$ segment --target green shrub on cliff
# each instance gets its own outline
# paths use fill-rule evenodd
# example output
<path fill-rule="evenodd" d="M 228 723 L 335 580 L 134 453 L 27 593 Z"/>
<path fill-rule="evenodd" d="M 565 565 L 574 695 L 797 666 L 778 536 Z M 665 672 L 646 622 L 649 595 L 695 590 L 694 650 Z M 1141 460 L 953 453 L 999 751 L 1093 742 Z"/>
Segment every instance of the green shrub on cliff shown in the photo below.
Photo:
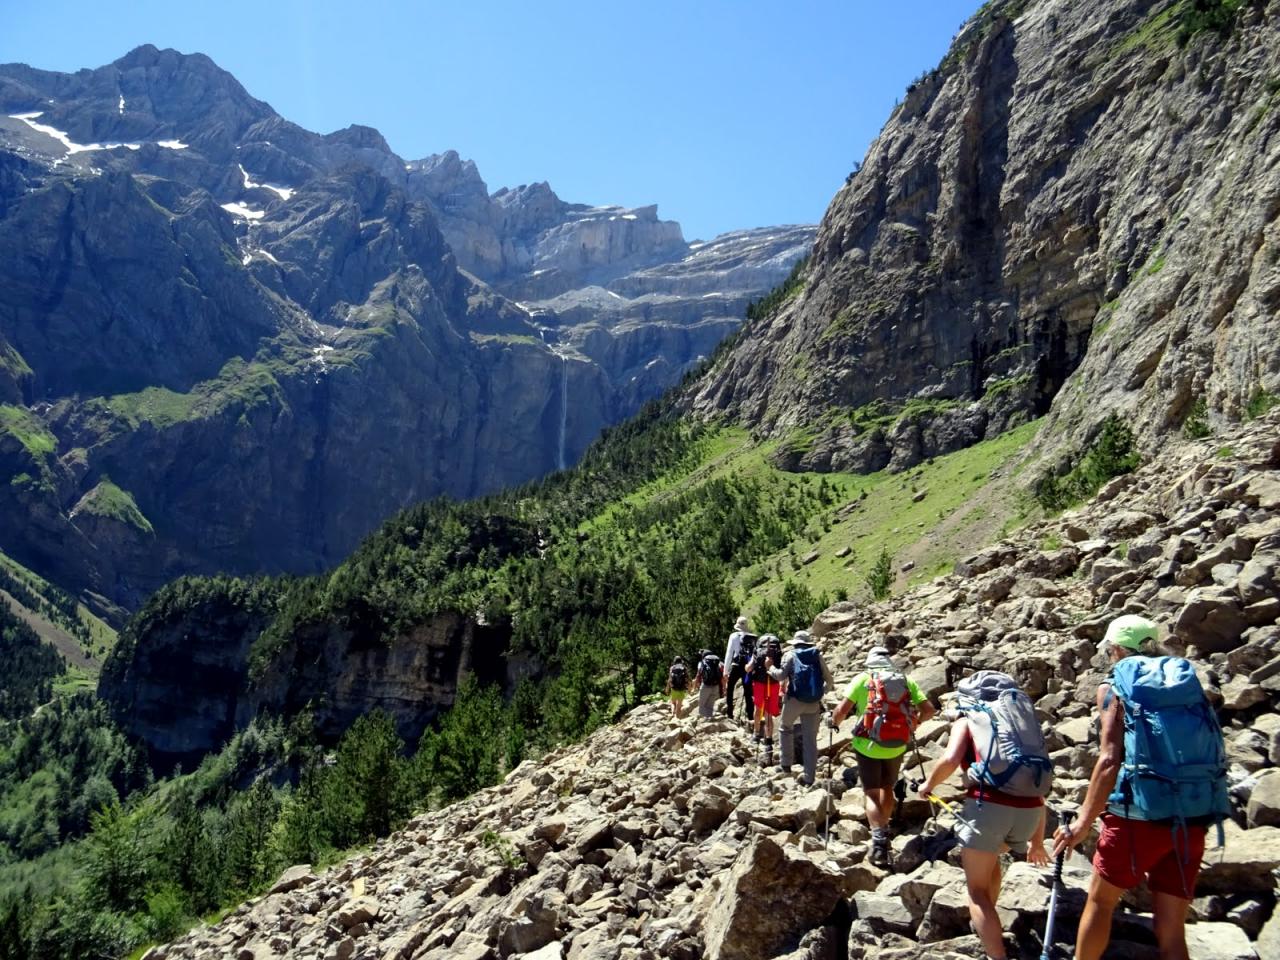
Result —
<path fill-rule="evenodd" d="M 1066 475 L 1045 474 L 1035 485 L 1034 492 L 1036 499 L 1046 511 L 1056 512 L 1092 496 L 1110 479 L 1133 471 L 1140 464 L 1141 459 L 1135 447 L 1133 434 L 1117 415 L 1112 414 L 1105 420 L 1099 433 L 1091 446 Z"/>
<path fill-rule="evenodd" d="M 1215 31 L 1221 34 L 1229 34 L 1233 28 L 1238 12 L 1254 0 L 1185 0 L 1179 20 L 1178 43 L 1185 46 L 1198 32 Z"/>

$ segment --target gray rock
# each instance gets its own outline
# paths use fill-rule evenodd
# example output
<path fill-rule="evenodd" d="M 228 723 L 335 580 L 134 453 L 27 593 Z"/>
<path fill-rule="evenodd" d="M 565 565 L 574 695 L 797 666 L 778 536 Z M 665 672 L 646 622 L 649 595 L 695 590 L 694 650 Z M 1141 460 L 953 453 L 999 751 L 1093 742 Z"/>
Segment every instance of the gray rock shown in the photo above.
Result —
<path fill-rule="evenodd" d="M 757 838 L 740 856 L 725 880 L 721 894 L 707 916 L 705 924 L 706 956 L 711 960 L 744 960 L 771 955 L 792 939 L 826 919 L 838 901 L 851 893 L 841 872 L 833 866 L 820 864 L 790 847 L 783 847 L 766 838 Z M 788 910 L 774 909 L 777 903 L 789 904 Z"/>
<path fill-rule="evenodd" d="M 1260 772 L 1257 776 L 1257 781 L 1250 794 L 1247 810 L 1247 822 L 1250 827 L 1263 826 L 1280 827 L 1280 770 L 1273 769 Z"/>

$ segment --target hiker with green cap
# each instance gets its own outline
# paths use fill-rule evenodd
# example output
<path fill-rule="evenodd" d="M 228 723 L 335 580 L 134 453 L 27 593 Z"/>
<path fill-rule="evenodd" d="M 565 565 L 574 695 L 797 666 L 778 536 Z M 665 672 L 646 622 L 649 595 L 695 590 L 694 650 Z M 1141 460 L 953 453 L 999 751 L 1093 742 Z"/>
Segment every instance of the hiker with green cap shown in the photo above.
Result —
<path fill-rule="evenodd" d="M 1123 894 L 1146 881 L 1152 896 L 1153 927 L 1162 960 L 1188 960 L 1185 925 L 1204 853 L 1208 823 L 1221 824 L 1230 811 L 1226 780 L 1226 753 L 1217 716 L 1205 696 L 1193 666 L 1183 658 L 1156 655 L 1157 625 L 1144 618 L 1127 614 L 1110 622 L 1101 646 L 1110 663 L 1110 675 L 1097 689 L 1096 702 L 1101 718 L 1100 753 L 1093 770 L 1082 807 L 1072 823 L 1060 827 L 1055 835 L 1054 856 L 1084 841 L 1099 815 L 1103 826 L 1093 861 L 1094 872 L 1078 928 L 1075 957 L 1079 960 L 1099 960 L 1109 943 L 1113 911 Z"/>
<path fill-rule="evenodd" d="M 904 754 L 917 726 L 934 715 L 936 709 L 916 683 L 900 670 L 886 647 L 876 646 L 868 653 L 865 672 L 855 677 L 830 720 L 835 730 L 852 711 L 860 718 L 854 730 L 853 745 L 866 805 L 866 811 L 872 834 L 871 863 L 887 866 L 890 856 L 889 826 L 895 803 L 894 791 Z"/>

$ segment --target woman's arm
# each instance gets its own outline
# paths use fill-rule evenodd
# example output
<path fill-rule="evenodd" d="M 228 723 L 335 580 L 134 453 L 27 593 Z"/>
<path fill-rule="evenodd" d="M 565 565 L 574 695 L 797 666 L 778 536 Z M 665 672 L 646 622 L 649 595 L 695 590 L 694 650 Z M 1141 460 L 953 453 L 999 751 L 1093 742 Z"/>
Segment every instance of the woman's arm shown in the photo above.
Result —
<path fill-rule="evenodd" d="M 1124 758 L 1124 713 L 1118 697 L 1113 694 L 1108 683 L 1099 686 L 1096 699 L 1102 720 L 1100 737 L 1101 749 L 1092 773 L 1083 805 L 1072 824 L 1061 826 L 1055 836 L 1054 854 L 1074 846 L 1087 836 L 1095 819 L 1103 812 L 1116 783 Z"/>

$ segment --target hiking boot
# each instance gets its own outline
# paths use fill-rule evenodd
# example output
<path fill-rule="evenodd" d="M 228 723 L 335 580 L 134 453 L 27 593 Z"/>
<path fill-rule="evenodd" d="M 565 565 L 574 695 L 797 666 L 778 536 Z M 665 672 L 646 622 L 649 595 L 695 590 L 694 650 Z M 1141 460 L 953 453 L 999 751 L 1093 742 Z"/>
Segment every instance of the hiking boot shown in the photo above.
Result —
<path fill-rule="evenodd" d="M 874 866 L 888 867 L 890 862 L 890 842 L 887 834 L 873 835 L 871 841 L 871 847 L 869 859 Z"/>

